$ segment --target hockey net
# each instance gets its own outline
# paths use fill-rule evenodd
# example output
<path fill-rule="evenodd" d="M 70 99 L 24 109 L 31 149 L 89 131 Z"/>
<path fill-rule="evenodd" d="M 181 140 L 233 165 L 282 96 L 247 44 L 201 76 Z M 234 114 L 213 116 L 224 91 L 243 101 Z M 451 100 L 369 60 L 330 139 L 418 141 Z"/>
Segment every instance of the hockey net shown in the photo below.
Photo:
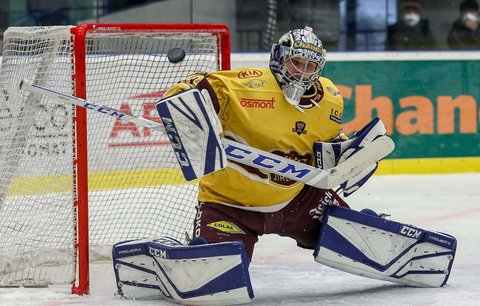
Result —
<path fill-rule="evenodd" d="M 220 25 L 103 25 L 90 25 L 51 27 L 13 27 L 5 32 L 2 64 L 0 76 L 0 286 L 45 286 L 51 284 L 72 283 L 72 293 L 88 294 L 88 264 L 104 246 L 110 254 L 110 246 L 117 242 L 130 239 L 151 238 L 166 235 L 185 242 L 185 232 L 191 233 L 195 212 L 197 184 L 185 182 L 178 167 L 166 135 L 128 123 L 68 105 L 56 100 L 20 91 L 19 82 L 25 78 L 46 87 L 153 120 L 159 121 L 154 105 L 169 87 L 193 72 L 205 72 L 230 68 L 228 28 Z M 183 48 L 187 55 L 180 63 L 170 63 L 165 55 L 173 48 Z"/>

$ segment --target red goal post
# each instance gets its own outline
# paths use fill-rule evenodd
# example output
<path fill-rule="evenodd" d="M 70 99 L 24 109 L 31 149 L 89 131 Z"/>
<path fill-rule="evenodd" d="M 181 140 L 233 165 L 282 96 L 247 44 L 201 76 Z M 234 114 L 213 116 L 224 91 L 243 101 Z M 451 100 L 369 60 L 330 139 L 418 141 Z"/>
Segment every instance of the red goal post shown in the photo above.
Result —
<path fill-rule="evenodd" d="M 230 38 L 227 26 L 215 24 L 84 24 L 79 26 L 10 28 L 5 32 L 3 62 L 0 72 L 0 176 L 0 286 L 39 286 L 61 283 L 72 283 L 72 293 L 89 294 L 89 262 L 104 253 L 109 254 L 111 245 L 122 240 L 142 238 L 154 238 L 164 234 L 185 242 L 185 232 L 191 233 L 196 202 L 196 185 L 184 181 L 166 136 L 134 125 L 95 114 L 87 114 L 84 109 L 72 107 L 51 99 L 18 91 L 20 79 L 26 78 L 47 87 L 153 120 L 159 120 L 153 106 L 168 88 L 191 73 L 230 69 Z M 169 62 L 165 54 L 174 47 L 186 50 L 186 58 L 177 64 Z"/>

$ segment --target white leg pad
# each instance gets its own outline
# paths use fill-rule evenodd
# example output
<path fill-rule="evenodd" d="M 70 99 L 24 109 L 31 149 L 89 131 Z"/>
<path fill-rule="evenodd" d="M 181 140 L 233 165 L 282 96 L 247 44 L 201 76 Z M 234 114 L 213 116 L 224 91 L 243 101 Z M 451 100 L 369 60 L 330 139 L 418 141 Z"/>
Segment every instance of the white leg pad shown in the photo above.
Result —
<path fill-rule="evenodd" d="M 137 240 L 118 243 L 113 248 L 113 260 L 118 292 L 122 297 L 132 299 L 161 299 L 166 298 L 182 304 L 195 305 L 220 305 L 249 303 L 254 296 L 248 271 L 249 261 L 241 242 L 231 242 L 188 246 L 182 245 L 173 239 L 164 237 L 156 240 Z"/>
<path fill-rule="evenodd" d="M 325 212 L 319 239 L 314 254 L 315 261 L 331 267 L 358 275 L 418 287 L 440 287 L 446 284 L 450 274 L 456 250 L 456 239 L 450 235 L 426 230 L 356 211 L 335 206 L 329 206 Z"/>

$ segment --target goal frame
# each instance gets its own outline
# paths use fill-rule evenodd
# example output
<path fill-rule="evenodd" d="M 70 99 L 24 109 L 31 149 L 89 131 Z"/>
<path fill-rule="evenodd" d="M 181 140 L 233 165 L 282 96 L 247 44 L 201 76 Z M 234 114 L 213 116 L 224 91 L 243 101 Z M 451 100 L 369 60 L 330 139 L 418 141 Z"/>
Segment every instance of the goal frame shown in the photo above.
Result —
<path fill-rule="evenodd" d="M 135 31 L 164 32 L 189 32 L 210 33 L 216 36 L 218 40 L 217 48 L 218 60 L 217 66 L 222 70 L 230 70 L 230 34 L 226 25 L 222 24 L 110 24 L 82 24 L 71 29 L 72 39 L 74 39 L 74 50 L 72 50 L 72 67 L 73 71 L 72 78 L 75 96 L 83 99 L 87 99 L 86 50 L 86 35 L 91 32 L 131 32 Z M 74 112 L 72 137 L 73 149 L 73 185 L 75 189 L 76 198 L 73 204 L 77 210 L 76 221 L 76 238 L 75 249 L 77 264 L 76 280 L 72 285 L 71 293 L 80 295 L 89 294 L 90 285 L 89 274 L 89 244 L 88 181 L 88 156 L 87 133 L 87 114 L 84 108 L 76 106 Z"/>

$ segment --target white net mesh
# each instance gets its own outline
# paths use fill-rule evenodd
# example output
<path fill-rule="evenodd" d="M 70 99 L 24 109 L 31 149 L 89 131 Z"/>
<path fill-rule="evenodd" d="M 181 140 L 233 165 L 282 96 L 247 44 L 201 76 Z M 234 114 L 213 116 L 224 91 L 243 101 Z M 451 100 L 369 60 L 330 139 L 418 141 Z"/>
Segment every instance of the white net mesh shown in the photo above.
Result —
<path fill-rule="evenodd" d="M 4 285 L 48 283 L 52 276 L 67 281 L 74 280 L 74 227 L 73 218 L 74 214 L 72 188 L 72 142 L 69 133 L 71 129 L 71 107 L 39 96 L 22 92 L 17 88 L 21 78 L 29 78 L 40 84 L 71 93 L 71 73 L 69 31 L 66 27 L 52 27 L 50 28 L 11 28 L 6 31 L 0 79 L 0 115 L 0 186 L 0 283 Z M 52 249 L 63 256 L 50 256 Z M 47 268 L 38 270 L 38 266 Z"/>
<path fill-rule="evenodd" d="M 72 93 L 72 69 L 72 41 L 69 27 L 10 28 L 6 31 L 0 81 L 0 214 L 0 285 L 70 283 L 75 279 L 75 224 L 75 214 L 72 172 L 72 119 L 73 108 L 60 102 L 25 93 L 17 89 L 21 79 L 25 78 L 67 94 Z M 123 240 L 168 235 L 184 242 L 186 230 L 190 235 L 193 224 L 197 192 L 195 184 L 185 182 L 178 167 L 166 135 L 96 113 L 88 113 L 89 230 L 91 246 L 108 246 Z M 159 120 L 154 105 L 168 88 L 192 72 L 218 70 L 218 38 L 210 33 L 137 30 L 129 31 L 89 32 L 86 37 L 86 75 L 88 100 L 153 120 Z M 166 52 L 176 47 L 184 49 L 187 55 L 183 61 L 173 64 L 166 59 Z"/>

